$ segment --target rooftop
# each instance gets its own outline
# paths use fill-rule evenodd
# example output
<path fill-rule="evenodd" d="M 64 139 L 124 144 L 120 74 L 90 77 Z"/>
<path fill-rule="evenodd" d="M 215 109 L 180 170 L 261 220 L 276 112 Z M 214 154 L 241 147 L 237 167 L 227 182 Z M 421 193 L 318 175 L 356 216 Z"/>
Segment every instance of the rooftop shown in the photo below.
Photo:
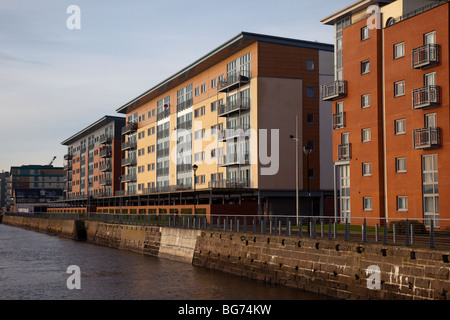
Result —
<path fill-rule="evenodd" d="M 176 87 L 191 78 L 197 75 L 246 47 L 256 42 L 262 42 L 320 50 L 334 52 L 334 46 L 330 44 L 280 37 L 244 32 L 241 33 L 217 48 L 207 54 L 172 76 L 142 94 L 116 110 L 119 113 L 126 114 L 166 92 Z"/>

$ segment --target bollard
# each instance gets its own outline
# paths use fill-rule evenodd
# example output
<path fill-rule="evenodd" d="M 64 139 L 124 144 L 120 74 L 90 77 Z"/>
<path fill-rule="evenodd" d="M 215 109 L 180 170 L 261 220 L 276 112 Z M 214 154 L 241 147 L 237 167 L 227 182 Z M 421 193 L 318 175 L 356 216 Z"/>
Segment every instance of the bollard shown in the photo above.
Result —
<path fill-rule="evenodd" d="M 253 234 L 256 234 L 256 220 L 257 219 L 253 218 L 252 227 Z"/>
<path fill-rule="evenodd" d="M 302 237 L 303 236 L 302 227 L 303 226 L 302 222 L 302 218 L 300 216 L 299 223 L 299 237 Z"/>
<path fill-rule="evenodd" d="M 362 241 L 363 243 L 367 243 L 367 229 L 366 218 L 364 218 L 363 226 L 363 230 Z"/>
<path fill-rule="evenodd" d="M 405 232 L 405 246 L 409 246 L 410 244 L 409 226 L 409 222 L 408 219 L 406 219 Z"/>
<path fill-rule="evenodd" d="M 282 220 L 278 221 L 278 230 L 277 234 L 280 235 L 281 235 L 282 229 L 282 221 L 280 221 Z"/>
<path fill-rule="evenodd" d="M 383 235 L 383 244 L 387 244 L 388 243 L 387 236 L 387 224 L 386 220 L 384 224 Z"/>
<path fill-rule="evenodd" d="M 411 224 L 411 233 L 410 231 L 411 235 L 411 244 L 414 244 L 414 224 Z"/>
<path fill-rule="evenodd" d="M 313 218 L 312 223 L 313 224 L 312 227 L 312 238 L 315 239 L 316 239 L 316 222 L 315 218 Z"/>
<path fill-rule="evenodd" d="M 220 215 L 217 219 L 217 231 L 220 231 Z"/>
<path fill-rule="evenodd" d="M 375 241 L 378 242 L 378 237 L 379 227 L 378 222 L 375 226 Z"/>
<path fill-rule="evenodd" d="M 348 218 L 346 218 L 345 226 L 345 230 L 344 241 L 349 241 L 350 236 L 350 232 L 349 227 Z"/>
<path fill-rule="evenodd" d="M 243 227 L 243 233 L 247 233 L 247 220 L 246 216 L 244 216 Z"/>
<path fill-rule="evenodd" d="M 396 243 L 396 224 L 393 224 L 393 243 Z"/>
<path fill-rule="evenodd" d="M 288 216 L 286 219 L 286 236 L 289 236 L 290 234 L 290 230 L 289 232 L 290 226 L 290 222 Z"/>
<path fill-rule="evenodd" d="M 434 230 L 434 223 L 433 218 L 430 218 L 430 248 L 434 248 L 435 247 Z"/>
<path fill-rule="evenodd" d="M 332 224 L 331 219 L 329 219 L 329 223 L 327 224 L 329 224 L 328 233 L 328 240 L 331 240 L 332 238 Z"/>

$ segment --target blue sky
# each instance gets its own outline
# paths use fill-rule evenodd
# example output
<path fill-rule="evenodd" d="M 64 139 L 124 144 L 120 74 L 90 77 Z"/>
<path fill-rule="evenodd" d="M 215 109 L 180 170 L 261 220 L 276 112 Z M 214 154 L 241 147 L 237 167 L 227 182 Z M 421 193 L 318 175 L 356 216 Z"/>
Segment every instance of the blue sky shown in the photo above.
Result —
<path fill-rule="evenodd" d="M 314 1 L 286 0 L 271 1 L 261 0 L 208 0 L 125 1 L 111 0 L 39 0 L 0 0 L 0 170 L 9 171 L 10 167 L 25 164 L 47 164 L 57 155 L 54 165 L 62 166 L 65 149 L 61 142 L 105 115 L 116 115 L 116 109 L 211 51 L 243 31 L 329 43 L 333 43 L 333 27 L 320 24 L 320 19 L 354 2 L 350 0 L 318 0 Z M 81 11 L 81 30 L 69 30 L 65 21 L 71 16 L 66 11 L 70 5 L 77 5 Z"/>

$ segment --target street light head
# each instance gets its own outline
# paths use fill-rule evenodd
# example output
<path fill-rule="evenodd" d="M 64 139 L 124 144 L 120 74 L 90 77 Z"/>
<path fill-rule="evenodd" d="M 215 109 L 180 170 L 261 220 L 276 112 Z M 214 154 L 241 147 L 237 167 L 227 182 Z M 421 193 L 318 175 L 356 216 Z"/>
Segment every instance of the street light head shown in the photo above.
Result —
<path fill-rule="evenodd" d="M 312 152 L 312 148 L 308 143 L 307 145 L 303 147 L 303 152 L 307 155 L 308 155 Z"/>
<path fill-rule="evenodd" d="M 197 172 L 198 167 L 195 163 L 192 167 L 192 168 L 195 174 L 196 170 Z"/>

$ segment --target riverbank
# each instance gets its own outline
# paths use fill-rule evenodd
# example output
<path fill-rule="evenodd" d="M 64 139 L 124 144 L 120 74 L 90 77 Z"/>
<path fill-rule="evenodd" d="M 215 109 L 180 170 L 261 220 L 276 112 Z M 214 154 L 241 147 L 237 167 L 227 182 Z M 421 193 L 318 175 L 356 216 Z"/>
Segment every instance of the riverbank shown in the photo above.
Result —
<path fill-rule="evenodd" d="M 433 249 L 356 242 L 339 240 L 315 239 L 309 237 L 287 236 L 268 234 L 255 234 L 238 232 L 156 226 L 144 226 L 113 224 L 90 221 L 41 221 L 37 218 L 25 218 L 4 216 L 3 223 L 52 234 L 64 236 L 114 248 L 136 252 L 141 254 L 161 257 L 183 261 L 191 264 L 277 285 L 291 287 L 340 299 L 409 299 L 450 300 L 450 273 L 449 252 Z M 79 236 L 84 234 L 85 239 Z"/>

